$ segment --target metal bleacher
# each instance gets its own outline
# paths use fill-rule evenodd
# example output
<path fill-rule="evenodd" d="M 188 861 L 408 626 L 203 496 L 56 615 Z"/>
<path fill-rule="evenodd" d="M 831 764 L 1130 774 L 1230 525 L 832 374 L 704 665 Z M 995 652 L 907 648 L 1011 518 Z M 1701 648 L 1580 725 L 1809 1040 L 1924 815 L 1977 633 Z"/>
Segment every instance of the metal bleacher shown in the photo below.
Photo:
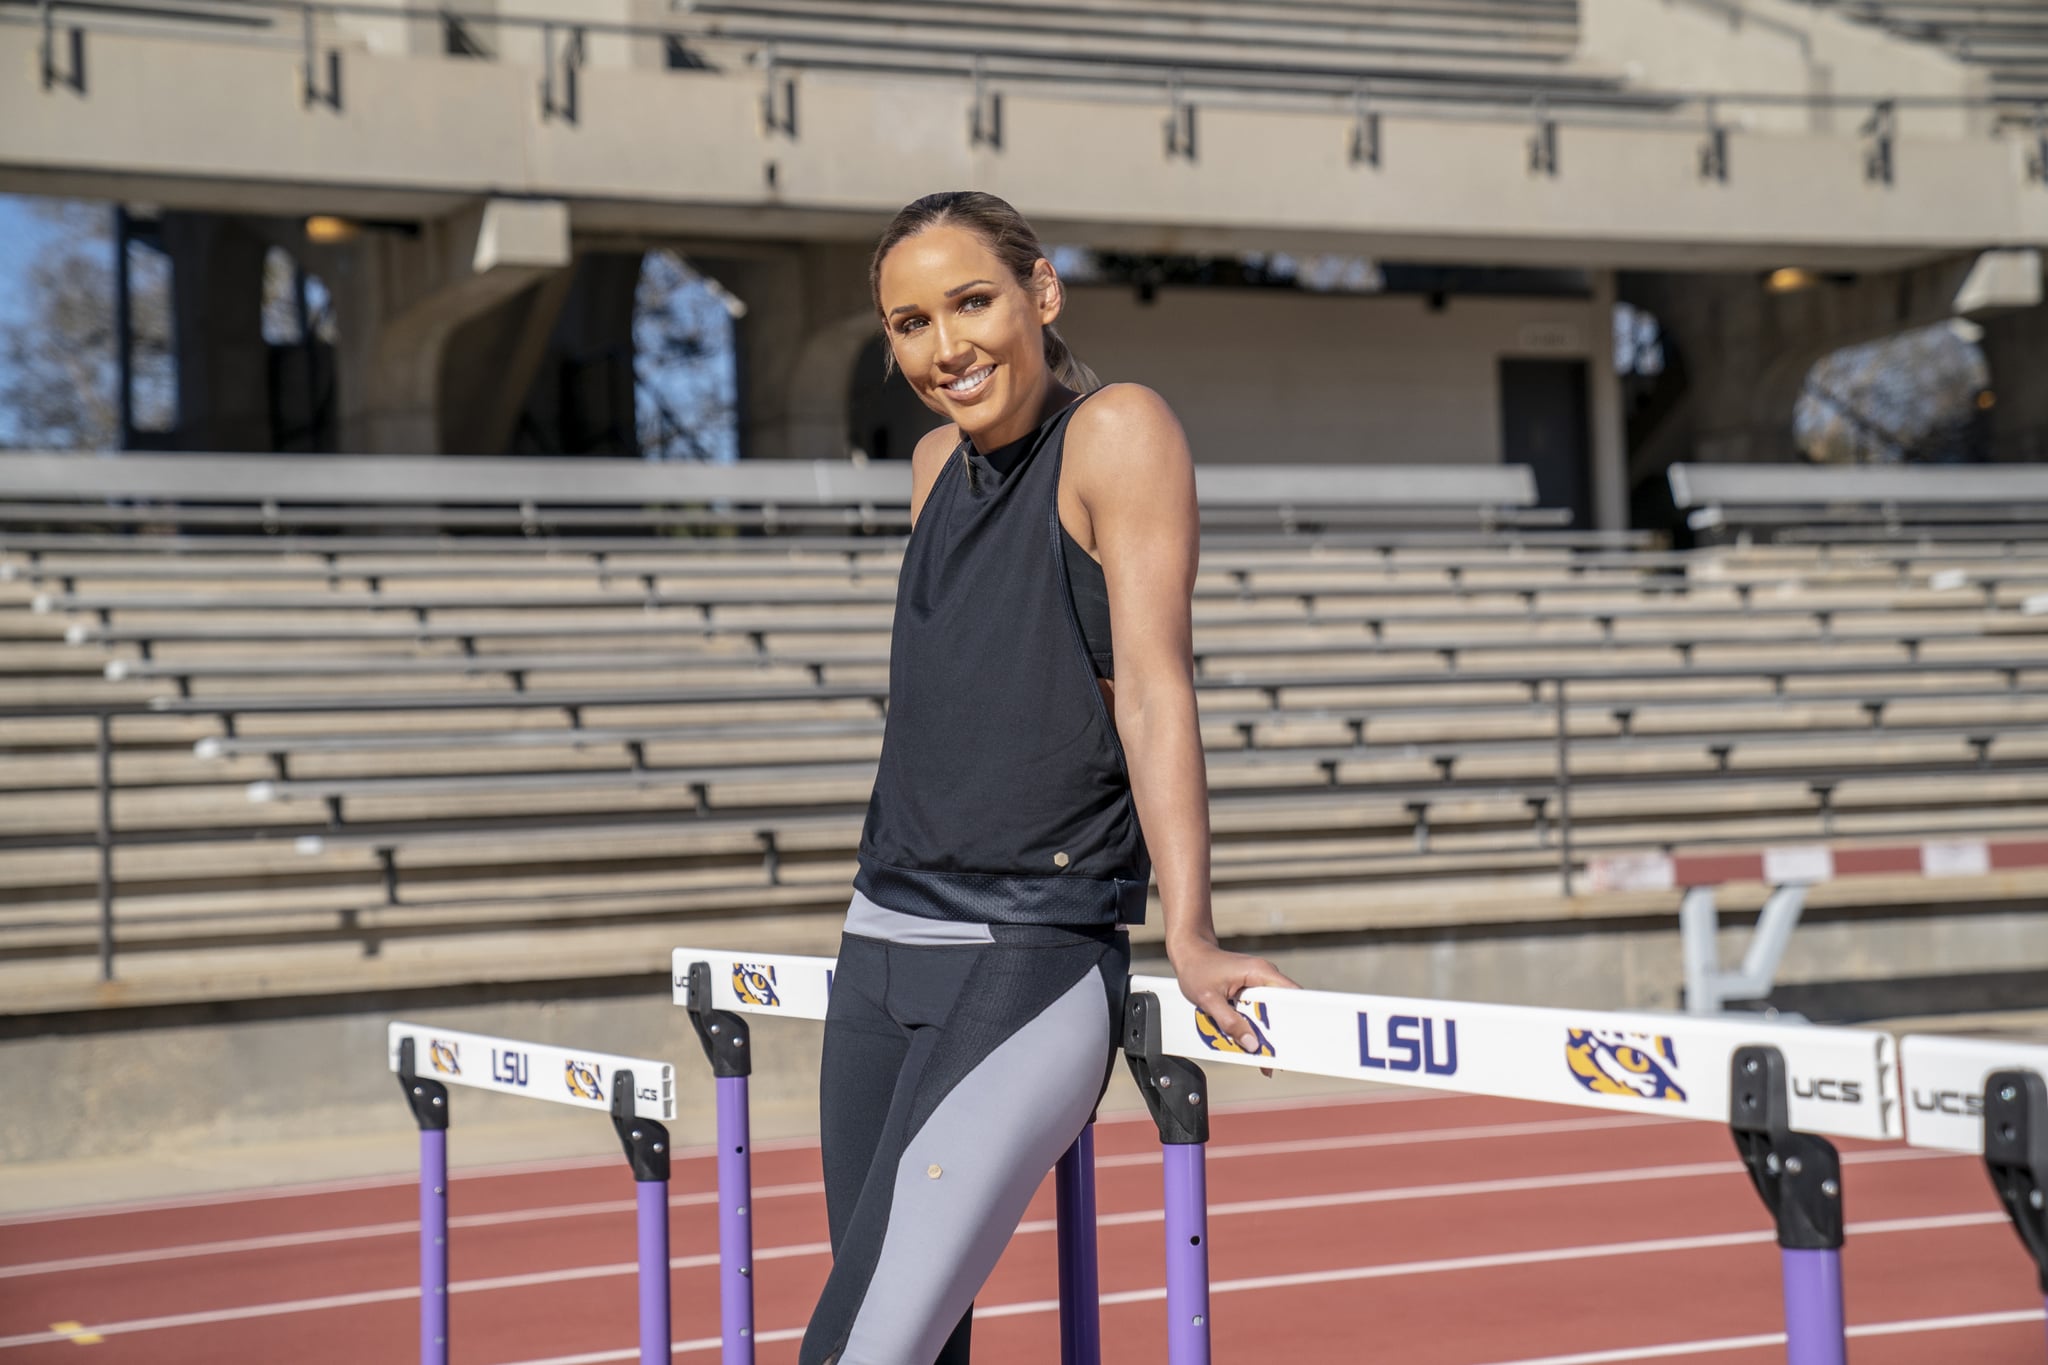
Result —
<path fill-rule="evenodd" d="M 606 925 L 774 926 L 791 949 L 828 940 L 843 900 L 887 700 L 887 629 L 901 538 L 900 469 L 655 470 L 624 462 L 551 493 L 549 460 L 446 484 L 463 461 L 410 462 L 419 481 L 322 485 L 321 461 L 273 460 L 243 483 L 177 482 L 164 460 L 0 460 L 0 978 L 88 979 L 99 964 L 319 954 L 327 990 L 395 945 L 500 936 L 603 974 L 566 947 Z M 2025 610 L 2048 581 L 2048 531 L 2034 539 L 1740 544 L 1684 553 L 1561 529 L 1533 515 L 1526 470 L 1202 471 L 1205 555 L 1196 595 L 1196 679 L 1210 776 L 1219 916 L 1227 932 L 1639 913 L 1643 901 L 1583 894 L 1587 859 L 1635 850 L 2039 828 L 2048 782 L 2048 618 Z M 620 514 L 591 535 L 580 512 Z"/>
<path fill-rule="evenodd" d="M 1886 465 L 1839 468 L 1807 465 L 1727 466 L 1676 464 L 1668 472 L 1674 503 L 1693 530 L 1721 537 L 1735 535 L 1789 542 L 1925 539 L 1992 542 L 1975 554 L 2012 557 L 2043 539 L 2042 526 L 2048 523 L 2048 471 L 2037 465 Z"/>

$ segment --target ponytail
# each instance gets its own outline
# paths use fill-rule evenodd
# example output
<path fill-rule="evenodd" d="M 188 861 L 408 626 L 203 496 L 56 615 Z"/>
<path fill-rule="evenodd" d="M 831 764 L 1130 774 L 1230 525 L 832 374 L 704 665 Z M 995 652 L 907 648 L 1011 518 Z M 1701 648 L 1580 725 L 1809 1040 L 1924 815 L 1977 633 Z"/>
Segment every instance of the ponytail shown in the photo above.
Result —
<path fill-rule="evenodd" d="M 1102 387 L 1102 382 L 1091 367 L 1078 359 L 1055 327 L 1048 325 L 1044 328 L 1044 346 L 1046 361 L 1055 379 L 1068 388 L 1080 393 L 1086 393 Z"/>

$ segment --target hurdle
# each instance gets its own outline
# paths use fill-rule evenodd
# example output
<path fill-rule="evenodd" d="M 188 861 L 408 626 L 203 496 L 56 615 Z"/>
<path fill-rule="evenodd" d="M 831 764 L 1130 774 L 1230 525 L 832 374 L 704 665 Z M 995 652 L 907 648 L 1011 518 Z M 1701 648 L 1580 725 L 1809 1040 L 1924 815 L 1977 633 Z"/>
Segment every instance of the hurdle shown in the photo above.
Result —
<path fill-rule="evenodd" d="M 715 1077 L 719 1146 L 718 1179 L 721 1327 L 721 1365 L 754 1365 L 750 1157 L 747 1150 L 751 1042 L 746 1013 L 821 1021 L 825 1018 L 835 967 L 835 959 L 678 948 L 672 956 L 673 1003 L 688 1010 Z M 1091 1124 L 1060 1158 L 1055 1167 L 1056 1231 L 1062 1365 L 1099 1365 L 1099 1268 L 1096 1257 L 1094 1144 Z"/>
<path fill-rule="evenodd" d="M 1902 1078 L 1907 1100 L 1907 1143 L 1915 1147 L 1981 1154 L 1994 1190 L 2034 1265 L 2040 1290 L 2048 1300 L 2048 1080 L 2048 1045 L 1937 1035 L 1906 1035 L 1900 1042 Z"/>
<path fill-rule="evenodd" d="M 388 1063 L 398 1080 L 420 1133 L 420 1358 L 423 1365 L 447 1365 L 450 1345 L 447 1138 L 450 1117 L 449 1084 L 609 1112 L 636 1183 L 640 1365 L 666 1365 L 670 1360 L 668 1193 L 670 1142 L 665 1122 L 674 1120 L 674 1068 L 662 1062 L 493 1037 L 394 1021 L 388 1028 Z"/>
<path fill-rule="evenodd" d="M 1788 1365 L 1843 1365 L 1847 1354 L 1840 1263 L 1844 1227 L 1841 1161 L 1827 1135 L 1873 1139 L 1898 1138 L 1901 1126 L 1896 1048 L 1886 1033 L 1746 1018 L 1624 1013 L 1270 989 L 1247 992 L 1237 1008 L 1258 1027 L 1257 1048 L 1245 1053 L 1183 1000 L 1172 978 L 1132 977 L 1131 1000 L 1157 999 L 1161 1049 L 1166 1055 L 1468 1094 L 1720 1123 L 1729 1127 L 1746 1172 L 1774 1223 L 1780 1250 Z M 1206 1341 L 1199 1354 L 1171 1355 L 1173 1362 L 1207 1359 Z"/>
<path fill-rule="evenodd" d="M 1237 1007 L 1256 1026 L 1256 1047 L 1245 1051 L 1184 1000 L 1171 977 L 1132 976 L 1120 1044 L 1162 1141 L 1169 1359 L 1173 1365 L 1205 1365 L 1211 1359 L 1204 1147 L 1209 1131 L 1204 1062 L 1285 1069 L 1323 1076 L 1726 1124 L 1757 1194 L 1773 1219 L 1780 1252 L 1788 1365 L 1842 1365 L 1846 1358 L 1840 1255 L 1844 1234 L 1842 1164 L 1829 1136 L 1884 1140 L 1903 1135 L 1897 1046 L 1886 1032 L 1749 1018 L 1620 1013 L 1270 989 L 1247 992 Z M 673 956 L 674 1001 L 693 1012 L 709 1052 L 713 1039 L 744 1038 L 744 1013 L 823 1020 L 836 964 L 829 958 L 682 949 Z M 1099 1357 L 1091 1135 L 1085 1132 L 1056 1169 L 1062 1365 L 1097 1365 Z M 741 1212 L 750 1202 L 744 1167 L 720 1164 L 721 1262 L 745 1268 L 751 1248 L 723 1240 L 748 1234 Z M 744 1132 L 746 1091 L 720 1077 L 720 1129 Z M 751 1341 L 735 1334 L 728 1319 L 724 1365 L 752 1365 Z M 751 1331 L 751 1299 L 742 1320 Z"/>

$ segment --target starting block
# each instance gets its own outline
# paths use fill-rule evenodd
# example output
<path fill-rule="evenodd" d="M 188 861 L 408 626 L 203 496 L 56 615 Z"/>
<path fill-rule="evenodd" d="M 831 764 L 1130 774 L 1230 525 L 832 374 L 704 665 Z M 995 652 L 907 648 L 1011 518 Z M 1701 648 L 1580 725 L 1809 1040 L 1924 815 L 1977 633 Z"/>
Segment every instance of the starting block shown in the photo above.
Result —
<path fill-rule="evenodd" d="M 1203 1063 L 1262 1067 L 1471 1094 L 1726 1124 L 1778 1231 L 1784 1282 L 1789 1365 L 1841 1365 L 1846 1355 L 1839 1254 L 1843 1239 L 1841 1170 L 1830 1136 L 1882 1139 L 1902 1136 L 1905 1120 L 1894 1040 L 1884 1032 L 1745 1018 L 1615 1013 L 1286 990 L 1247 991 L 1238 1008 L 1258 1029 L 1257 1047 L 1242 1049 L 1185 1000 L 1170 977 L 1132 977 L 1121 1045 L 1163 1142 L 1169 1359 L 1173 1365 L 1206 1365 L 1210 1358 L 1204 1145 L 1209 1137 Z M 749 1014 L 823 1020 L 836 967 L 833 959 L 681 948 L 673 958 L 674 1001 L 690 1011 L 718 1079 L 724 1365 L 752 1365 L 751 1241 L 745 1215 L 751 1200 L 744 1154 Z M 1092 1133 L 1085 1132 L 1056 1168 L 1063 1365 L 1098 1365 Z"/>
<path fill-rule="evenodd" d="M 1981 1154 L 1995 1191 L 2035 1266 L 2040 1289 L 2048 1297 L 2048 1079 L 2048 1045 L 1934 1035 L 1909 1035 L 1901 1040 L 1901 1063 L 1907 1102 L 1907 1139 L 1911 1146 Z"/>
<path fill-rule="evenodd" d="M 420 1132 L 421 1365 L 446 1365 L 449 1360 L 447 1150 L 450 1084 L 608 1112 L 635 1177 L 638 1240 L 640 1362 L 644 1365 L 666 1365 L 670 1360 L 668 1201 L 670 1142 L 665 1123 L 675 1118 L 674 1069 L 667 1063 L 395 1022 L 388 1029 L 388 1064 L 397 1077 Z"/>

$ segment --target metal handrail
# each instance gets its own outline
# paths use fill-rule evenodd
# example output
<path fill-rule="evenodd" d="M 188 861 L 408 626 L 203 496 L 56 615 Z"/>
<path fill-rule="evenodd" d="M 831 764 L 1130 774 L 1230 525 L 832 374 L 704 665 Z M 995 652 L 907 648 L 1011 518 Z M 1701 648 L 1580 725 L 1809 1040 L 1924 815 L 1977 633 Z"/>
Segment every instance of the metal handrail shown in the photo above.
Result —
<path fill-rule="evenodd" d="M 1510 680 L 1529 687 L 1531 705 L 1540 705 L 1547 687 L 1554 715 L 1557 763 L 1552 787 L 1557 805 L 1556 834 L 1560 885 L 1567 898 L 1573 893 L 1574 845 L 1571 811 L 1569 692 L 1571 683 L 1710 677 L 1754 676 L 1775 679 L 1780 696 L 1789 677 L 1840 677 L 1901 671 L 2000 672 L 2007 674 L 2008 690 L 2017 688 L 2019 673 L 2048 670 L 2048 659 L 2001 659 L 1901 665 L 1898 661 L 1729 667 L 1606 667 L 1596 671 L 1569 668 L 1489 669 L 1427 675 L 1427 681 L 1455 684 Z M 90 716 L 96 720 L 96 820 L 93 844 L 98 856 L 98 951 L 101 980 L 113 981 L 116 945 L 113 851 L 122 843 L 113 818 L 113 723 L 120 716 L 164 715 L 169 711 L 227 716 L 281 708 L 225 697 L 184 700 L 170 707 L 157 700 L 141 703 L 59 703 L 54 705 L 0 708 L 0 720 Z M 1390 674 L 1365 679 L 1324 679 L 1314 675 L 1241 679 L 1198 677 L 1197 687 L 1268 691 L 1276 701 L 1279 689 L 1336 685 L 1400 685 L 1425 676 Z M 465 700 L 520 707 L 557 706 L 577 712 L 594 698 L 520 693 Z M 296 698 L 291 709 L 359 712 L 392 708 L 393 698 Z M 843 684 L 837 689 L 819 687 L 778 693 L 787 696 L 850 690 Z M 1418 839 L 1425 838 L 1427 825 L 1418 824 Z M 852 690 L 871 695 L 871 687 Z"/>

